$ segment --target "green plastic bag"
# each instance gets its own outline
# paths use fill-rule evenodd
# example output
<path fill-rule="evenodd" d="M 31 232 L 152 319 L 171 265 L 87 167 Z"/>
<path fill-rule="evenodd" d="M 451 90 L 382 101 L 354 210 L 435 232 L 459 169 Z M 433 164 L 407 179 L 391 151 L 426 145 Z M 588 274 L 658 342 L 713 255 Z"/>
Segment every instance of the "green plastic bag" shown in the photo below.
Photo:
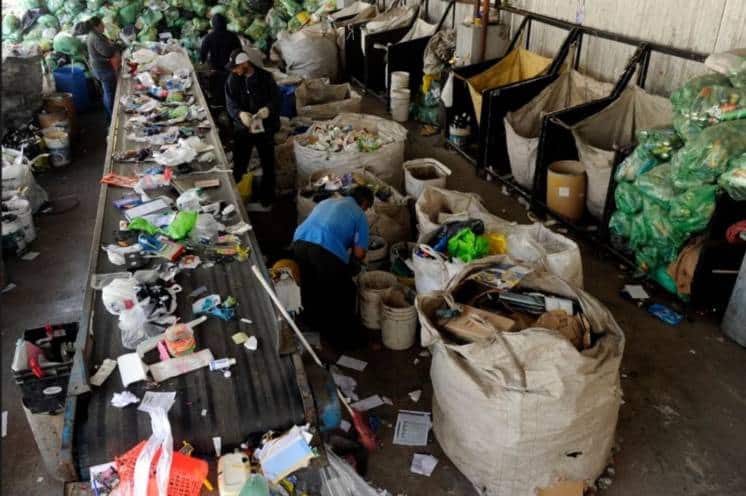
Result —
<path fill-rule="evenodd" d="M 140 42 L 152 42 L 157 41 L 158 35 L 157 29 L 151 26 L 146 28 L 139 31 L 137 35 L 137 40 Z"/>
<path fill-rule="evenodd" d="M 29 10 L 38 8 L 43 7 L 43 4 L 41 0 L 22 0 L 21 4 L 22 6 L 25 10 Z"/>
<path fill-rule="evenodd" d="M 485 257 L 489 252 L 489 242 L 482 236 L 477 236 L 469 227 L 461 230 L 449 239 L 447 244 L 448 252 L 451 256 L 456 257 L 467 263 L 473 260 Z"/>
<path fill-rule="evenodd" d="M 191 10 L 199 17 L 205 17 L 207 13 L 208 7 L 204 0 L 191 0 Z"/>
<path fill-rule="evenodd" d="M 42 33 L 45 28 L 41 26 L 36 25 L 23 36 L 24 41 L 31 41 L 38 42 L 42 37 Z"/>
<path fill-rule="evenodd" d="M 632 225 L 632 216 L 621 211 L 622 210 L 617 210 L 611 215 L 609 222 L 609 228 L 612 233 L 626 239 L 630 237 Z"/>
<path fill-rule="evenodd" d="M 719 178 L 718 183 L 729 195 L 733 200 L 742 201 L 746 200 L 746 152 L 730 160 L 729 165 L 729 169 Z"/>
<path fill-rule="evenodd" d="M 222 15 L 225 15 L 227 11 L 227 7 L 224 5 L 215 5 L 209 9 L 209 16 L 211 17 L 218 13 Z"/>
<path fill-rule="evenodd" d="M 64 0 L 47 0 L 47 7 L 48 9 L 51 13 L 56 15 L 64 6 L 65 2 Z"/>
<path fill-rule="evenodd" d="M 704 87 L 716 85 L 725 86 L 730 86 L 730 80 L 725 76 L 717 73 L 713 73 L 696 77 L 691 79 L 671 94 L 670 99 L 675 112 L 688 111 L 691 107 L 693 102 L 700 92 Z"/>
<path fill-rule="evenodd" d="M 737 120 L 717 124 L 706 129 L 675 154 L 671 162 L 672 168 L 673 184 L 681 192 L 706 183 L 714 183 L 727 169 L 730 160 L 746 152 L 746 120 Z"/>
<path fill-rule="evenodd" d="M 654 157 L 646 147 L 640 145 L 635 148 L 633 152 L 622 161 L 617 168 L 615 174 L 615 178 L 617 182 L 629 181 L 633 181 L 642 174 L 648 171 L 660 163 L 658 159 Z"/>
<path fill-rule="evenodd" d="M 634 184 L 626 182 L 622 182 L 617 185 L 614 195 L 617 208 L 621 211 L 627 214 L 633 214 L 640 211 L 642 208 L 642 196 L 639 190 Z"/>
<path fill-rule="evenodd" d="M 87 0 L 86 5 L 87 10 L 91 12 L 95 12 L 96 11 L 104 6 L 105 0 Z"/>
<path fill-rule="evenodd" d="M 118 14 L 119 20 L 121 26 L 125 26 L 134 25 L 137 19 L 138 14 L 142 8 L 141 4 L 138 2 L 132 2 L 125 5 L 119 9 Z"/>
<path fill-rule="evenodd" d="M 646 231 L 645 238 L 649 241 L 645 244 L 656 246 L 660 248 L 677 251 L 688 237 L 688 233 L 680 229 L 678 224 L 672 221 L 670 215 L 666 210 L 655 204 L 646 204 L 642 216 Z"/>
<path fill-rule="evenodd" d="M 702 185 L 678 195 L 671 201 L 670 217 L 675 226 L 676 230 L 682 232 L 689 234 L 700 232 L 706 228 L 715 210 L 716 204 L 716 198 L 719 187 L 714 185 Z"/>
<path fill-rule="evenodd" d="M 5 40 L 11 36 L 17 33 L 21 26 L 19 18 L 12 14 L 7 15 L 3 16 L 2 25 L 2 39 Z"/>
<path fill-rule="evenodd" d="M 85 3 L 81 0 L 67 0 L 64 4 L 63 9 L 65 12 L 74 17 L 84 12 L 86 7 Z"/>
<path fill-rule="evenodd" d="M 688 109 L 679 111 L 674 122 L 675 127 L 688 141 L 695 138 L 702 129 L 721 122 L 746 117 L 746 88 L 734 88 L 729 85 L 714 85 L 704 87 L 694 99 Z"/>
<path fill-rule="evenodd" d="M 672 181 L 671 182 L 672 167 L 671 163 L 664 163 L 641 175 L 635 180 L 634 184 L 642 195 L 646 198 L 667 208 L 675 194 Z"/>
<path fill-rule="evenodd" d="M 317 11 L 320 7 L 321 5 L 321 1 L 319 0 L 304 0 L 303 5 L 303 9 L 309 12 L 313 12 Z"/>
<path fill-rule="evenodd" d="M 650 271 L 650 277 L 661 285 L 665 289 L 674 295 L 678 295 L 678 289 L 676 283 L 673 278 L 669 274 L 667 269 L 667 265 L 661 265 Z"/>
<path fill-rule="evenodd" d="M 198 212 L 192 211 L 179 211 L 172 222 L 168 226 L 166 233 L 171 240 L 180 240 L 189 235 L 189 234 L 196 224 L 198 215 Z"/>
<path fill-rule="evenodd" d="M 205 32 L 209 30 L 209 22 L 207 19 L 197 18 L 193 18 L 192 21 L 192 25 L 195 33 L 201 33 Z"/>
<path fill-rule="evenodd" d="M 139 217 L 135 218 L 129 223 L 128 228 L 130 230 L 144 232 L 150 235 L 153 235 L 161 233 L 161 230 L 146 219 Z"/>
<path fill-rule="evenodd" d="M 41 26 L 44 28 L 50 28 L 59 29 L 59 23 L 58 19 L 54 16 L 49 14 L 45 14 L 40 17 L 37 21 L 37 26 Z"/>
<path fill-rule="evenodd" d="M 136 26 L 145 27 L 157 27 L 158 23 L 164 18 L 163 13 L 157 10 L 149 9 L 145 9 L 138 18 L 136 22 Z"/>
<path fill-rule="evenodd" d="M 251 25 L 246 29 L 245 34 L 247 36 L 253 41 L 256 42 L 256 41 L 267 37 L 269 33 L 268 25 L 260 18 L 255 18 Z"/>
<path fill-rule="evenodd" d="M 63 53 L 73 58 L 79 59 L 83 57 L 84 49 L 83 43 L 76 37 L 66 32 L 59 32 L 54 38 L 53 43 L 53 47 L 55 51 Z"/>
<path fill-rule="evenodd" d="M 304 10 L 303 5 L 299 3 L 294 0 L 279 0 L 279 2 L 287 13 L 289 17 L 294 17 L 300 12 Z"/>

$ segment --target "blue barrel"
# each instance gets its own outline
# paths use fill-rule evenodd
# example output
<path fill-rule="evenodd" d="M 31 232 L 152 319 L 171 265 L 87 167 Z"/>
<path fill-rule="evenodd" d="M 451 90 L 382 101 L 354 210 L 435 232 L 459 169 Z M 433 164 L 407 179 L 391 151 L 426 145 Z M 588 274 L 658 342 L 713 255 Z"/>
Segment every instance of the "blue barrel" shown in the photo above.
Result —
<path fill-rule="evenodd" d="M 89 96 L 88 87 L 84 69 L 72 65 L 68 65 L 59 68 L 54 71 L 54 78 L 57 92 L 64 92 L 73 94 L 73 102 L 77 113 L 85 112 L 90 109 L 91 103 Z"/>
<path fill-rule="evenodd" d="M 285 117 L 292 118 L 296 116 L 295 93 L 296 85 L 281 85 L 279 88 L 281 96 L 281 102 L 280 115 Z"/>

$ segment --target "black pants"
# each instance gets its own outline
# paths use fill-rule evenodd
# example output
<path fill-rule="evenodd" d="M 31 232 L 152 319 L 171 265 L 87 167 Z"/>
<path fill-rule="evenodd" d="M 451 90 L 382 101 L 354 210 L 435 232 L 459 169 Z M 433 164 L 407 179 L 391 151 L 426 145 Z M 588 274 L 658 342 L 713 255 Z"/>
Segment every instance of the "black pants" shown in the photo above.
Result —
<path fill-rule="evenodd" d="M 229 74 L 227 70 L 222 70 L 212 69 L 208 76 L 209 100 L 211 105 L 223 107 L 225 106 L 225 84 Z"/>
<path fill-rule="evenodd" d="M 247 171 L 253 148 L 257 147 L 262 169 L 262 176 L 257 199 L 264 205 L 271 204 L 275 196 L 275 185 L 276 181 L 274 139 L 272 133 L 251 134 L 246 128 L 239 124 L 235 124 L 233 148 L 233 171 L 234 179 L 238 183 Z"/>
<path fill-rule="evenodd" d="M 360 341 L 354 307 L 356 290 L 349 266 L 336 256 L 319 245 L 303 241 L 295 241 L 292 246 L 294 259 L 299 265 L 301 273 L 301 294 L 303 306 L 303 317 L 310 327 L 321 334 L 338 351 L 355 347 Z"/>

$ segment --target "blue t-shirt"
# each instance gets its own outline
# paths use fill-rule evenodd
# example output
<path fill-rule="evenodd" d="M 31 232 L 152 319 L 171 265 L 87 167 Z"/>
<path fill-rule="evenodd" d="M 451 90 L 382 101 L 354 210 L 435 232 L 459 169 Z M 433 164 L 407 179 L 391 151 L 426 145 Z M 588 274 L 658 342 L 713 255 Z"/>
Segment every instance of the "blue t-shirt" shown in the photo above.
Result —
<path fill-rule="evenodd" d="M 319 203 L 312 211 L 308 218 L 296 229 L 293 240 L 310 242 L 321 246 L 335 255 L 345 263 L 349 263 L 349 249 L 354 246 L 367 250 L 369 230 L 367 219 L 364 212 L 352 196 L 342 198 L 330 198 Z"/>

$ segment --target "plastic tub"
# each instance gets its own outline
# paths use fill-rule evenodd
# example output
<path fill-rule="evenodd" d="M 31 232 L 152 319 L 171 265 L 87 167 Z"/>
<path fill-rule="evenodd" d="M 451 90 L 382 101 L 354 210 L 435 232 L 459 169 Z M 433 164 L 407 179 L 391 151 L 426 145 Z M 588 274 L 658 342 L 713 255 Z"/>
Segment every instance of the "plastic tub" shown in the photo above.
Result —
<path fill-rule="evenodd" d="M 45 143 L 50 153 L 50 160 L 53 167 L 61 167 L 67 165 L 71 162 L 71 156 L 70 143 L 68 133 L 57 128 L 50 128 L 42 131 Z"/>
<path fill-rule="evenodd" d="M 410 94 L 410 89 L 396 89 L 391 91 L 391 112 L 393 120 L 400 122 L 406 122 L 409 116 Z"/>
<path fill-rule="evenodd" d="M 367 265 L 370 270 L 378 270 L 386 268 L 388 260 L 388 244 L 384 238 L 376 235 L 370 235 L 369 249 L 366 255 L 366 259 L 365 260 Z"/>
<path fill-rule="evenodd" d="M 70 131 L 70 122 L 65 112 L 59 112 L 47 113 L 43 112 L 38 115 L 39 124 L 42 130 L 55 127 L 68 132 Z"/>
<path fill-rule="evenodd" d="M 405 350 L 411 347 L 415 342 L 417 323 L 417 313 L 414 304 L 407 300 L 404 290 L 400 288 L 392 288 L 381 296 L 381 318 L 382 340 L 385 347 L 394 350 Z"/>
<path fill-rule="evenodd" d="M 72 136 L 77 136 L 78 130 L 77 117 L 72 93 L 57 92 L 44 96 L 44 110 L 49 113 L 62 113 L 66 114 Z"/>
<path fill-rule="evenodd" d="M 585 204 L 587 181 L 586 175 L 583 165 L 578 161 L 565 160 L 552 163 L 549 167 L 547 182 L 547 203 L 550 210 L 564 218 L 577 222 L 583 215 Z"/>
<path fill-rule="evenodd" d="M 408 161 L 404 163 L 405 190 L 407 195 L 411 196 L 417 200 L 425 187 L 429 185 L 442 188 L 446 188 L 446 178 L 451 174 L 451 170 L 439 161 L 431 158 L 422 158 Z"/>
<path fill-rule="evenodd" d="M 17 221 L 20 225 L 23 232 L 26 243 L 31 243 L 36 238 L 36 234 L 33 219 L 31 207 L 29 201 L 22 198 L 13 198 L 13 199 L 3 202 L 3 206 L 7 208 L 10 213 L 16 215 Z"/>
<path fill-rule="evenodd" d="M 452 125 L 449 128 L 449 140 L 453 145 L 461 147 L 465 145 L 467 140 L 471 133 L 471 128 L 468 126 L 464 128 L 456 127 Z"/>
<path fill-rule="evenodd" d="M 381 298 L 386 291 L 397 284 L 397 278 L 393 274 L 383 271 L 372 271 L 363 273 L 358 276 L 359 293 L 360 313 L 361 321 L 365 327 L 376 330 L 381 329 Z"/>
<path fill-rule="evenodd" d="M 391 73 L 390 91 L 393 93 L 394 90 L 401 89 L 409 89 L 409 72 L 403 71 L 395 71 Z"/>
<path fill-rule="evenodd" d="M 72 95 L 75 111 L 78 113 L 89 111 L 90 107 L 90 100 L 88 90 L 88 85 L 84 70 L 79 67 L 68 65 L 54 70 L 55 87 L 61 92 L 68 93 Z"/>

